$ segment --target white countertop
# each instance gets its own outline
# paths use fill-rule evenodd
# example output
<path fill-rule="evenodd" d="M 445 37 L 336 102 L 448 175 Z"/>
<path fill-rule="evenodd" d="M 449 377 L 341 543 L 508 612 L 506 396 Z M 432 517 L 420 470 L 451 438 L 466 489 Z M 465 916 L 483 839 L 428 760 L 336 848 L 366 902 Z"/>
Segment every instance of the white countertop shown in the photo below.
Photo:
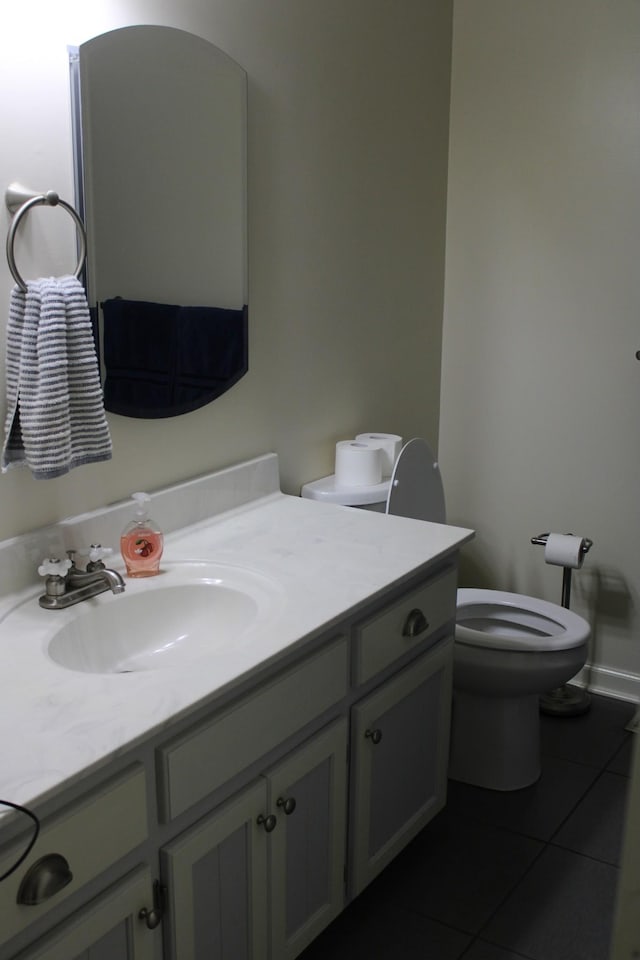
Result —
<path fill-rule="evenodd" d="M 400 585 L 426 565 L 455 550 L 473 536 L 473 531 L 305 500 L 273 492 L 166 536 L 163 564 L 194 559 L 248 566 L 277 582 L 280 592 L 277 608 L 266 627 L 254 629 L 251 642 L 212 656 L 210 670 L 195 666 L 117 674 L 95 674 L 68 670 L 49 659 L 47 646 L 54 628 L 84 604 L 62 611 L 46 611 L 37 606 L 41 585 L 4 600 L 0 609 L 0 728 L 2 735 L 0 774 L 0 798 L 23 804 L 34 804 L 89 770 L 97 768 L 147 736 L 248 677 L 266 663 L 275 663 L 295 646 L 325 630 L 391 585 Z M 155 579 L 127 581 L 127 592 L 148 589 Z M 83 603 L 118 602 L 118 597 L 107 594 Z M 110 565 L 122 571 L 119 561 Z"/>

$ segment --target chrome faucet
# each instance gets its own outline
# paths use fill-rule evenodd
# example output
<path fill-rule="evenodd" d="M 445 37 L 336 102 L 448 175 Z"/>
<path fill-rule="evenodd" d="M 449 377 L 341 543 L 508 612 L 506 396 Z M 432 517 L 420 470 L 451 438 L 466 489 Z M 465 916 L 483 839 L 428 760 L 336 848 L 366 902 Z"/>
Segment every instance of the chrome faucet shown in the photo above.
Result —
<path fill-rule="evenodd" d="M 39 597 L 39 605 L 46 609 L 62 609 L 98 595 L 108 590 L 115 594 L 123 593 L 126 586 L 121 575 L 116 571 L 106 567 L 102 558 L 113 552 L 108 548 L 103 548 L 99 545 L 92 545 L 88 554 L 89 560 L 85 570 L 78 569 L 74 560 L 75 551 L 67 551 L 67 559 L 52 558 L 44 560 L 38 569 L 39 574 L 45 577 L 45 593 Z"/>

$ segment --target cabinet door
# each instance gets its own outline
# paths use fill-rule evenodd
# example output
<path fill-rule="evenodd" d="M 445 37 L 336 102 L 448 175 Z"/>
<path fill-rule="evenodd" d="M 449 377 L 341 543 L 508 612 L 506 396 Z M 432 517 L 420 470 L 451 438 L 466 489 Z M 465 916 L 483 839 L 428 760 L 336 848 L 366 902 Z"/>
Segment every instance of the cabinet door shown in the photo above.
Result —
<path fill-rule="evenodd" d="M 203 819 L 162 850 L 162 864 L 168 904 L 166 956 L 178 960 L 264 960 L 267 955 L 267 833 L 257 820 L 266 814 L 266 785 L 260 780 L 212 814 Z"/>
<path fill-rule="evenodd" d="M 452 638 L 434 650 L 424 655 L 354 706 L 352 711 L 353 791 L 352 819 L 354 827 L 351 853 L 350 894 L 357 895 L 445 804 L 450 723 L 452 671 Z"/>
<path fill-rule="evenodd" d="M 277 826 L 271 835 L 270 857 L 272 944 L 272 957 L 278 960 L 292 960 L 342 909 L 344 902 L 344 874 L 346 851 L 348 726 L 346 719 L 341 719 L 314 737 L 268 773 L 269 811 L 277 816 Z"/>
<path fill-rule="evenodd" d="M 102 895 L 81 910 L 79 918 L 72 918 L 44 938 L 32 948 L 19 956 L 19 960 L 153 960 L 155 944 L 159 944 L 160 930 L 150 931 L 138 916 L 140 910 L 144 907 L 150 908 L 152 904 L 152 885 L 150 873 L 146 868 L 127 877 L 111 891 Z"/>

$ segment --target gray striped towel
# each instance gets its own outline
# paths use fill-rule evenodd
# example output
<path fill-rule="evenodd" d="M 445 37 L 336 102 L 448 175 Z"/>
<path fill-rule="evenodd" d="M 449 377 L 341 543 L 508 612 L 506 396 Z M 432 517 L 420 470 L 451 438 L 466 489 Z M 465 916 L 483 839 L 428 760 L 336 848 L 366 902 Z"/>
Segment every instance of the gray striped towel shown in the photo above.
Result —
<path fill-rule="evenodd" d="M 111 440 L 104 410 L 101 385 L 89 311 L 83 287 L 74 276 L 28 281 L 26 293 L 17 286 L 12 290 L 7 332 L 6 382 L 7 412 L 1 465 L 3 473 L 14 466 L 28 466 L 35 478 L 44 479 L 57 477 L 80 465 L 110 459 L 112 455 Z"/>

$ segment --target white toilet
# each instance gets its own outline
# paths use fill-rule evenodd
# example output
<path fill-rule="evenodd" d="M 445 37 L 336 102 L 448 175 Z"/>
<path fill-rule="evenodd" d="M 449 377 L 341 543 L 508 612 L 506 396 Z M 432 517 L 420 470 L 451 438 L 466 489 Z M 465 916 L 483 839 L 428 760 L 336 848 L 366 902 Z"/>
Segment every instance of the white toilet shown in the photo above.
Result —
<path fill-rule="evenodd" d="M 527 596 L 491 590 L 458 589 L 454 654 L 454 694 L 449 775 L 454 779 L 496 790 L 514 790 L 533 784 L 540 775 L 539 695 L 564 684 L 580 670 L 586 660 L 590 626 L 584 619 L 564 607 Z M 352 492 L 337 487 L 332 476 L 303 486 L 302 497 L 386 510 L 390 514 L 442 523 L 446 522 L 444 491 L 439 469 L 427 442 L 416 438 L 403 446 L 389 481 L 368 492 L 361 487 L 356 504 Z"/>

